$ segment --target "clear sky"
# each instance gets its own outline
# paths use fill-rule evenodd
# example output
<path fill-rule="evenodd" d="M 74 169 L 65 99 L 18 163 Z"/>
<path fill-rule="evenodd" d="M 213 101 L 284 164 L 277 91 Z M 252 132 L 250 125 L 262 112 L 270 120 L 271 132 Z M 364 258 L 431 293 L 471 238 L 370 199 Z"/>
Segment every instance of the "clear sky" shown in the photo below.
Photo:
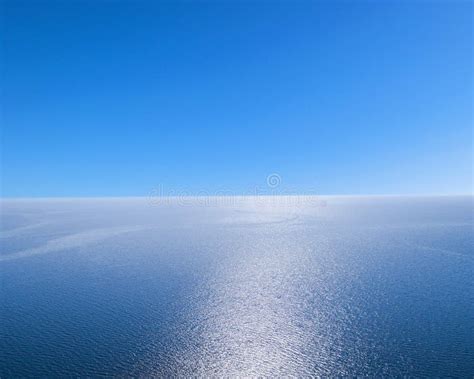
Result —
<path fill-rule="evenodd" d="M 267 175 L 277 173 L 282 179 L 282 190 L 328 194 L 472 193 L 473 3 L 452 1 L 345 2 L 261 1 L 257 2 L 149 1 L 2 1 L 2 168 L 2 195 L 7 197 L 54 196 L 146 196 L 160 185 L 167 191 L 229 191 L 245 194 L 257 186 L 264 186 Z"/>

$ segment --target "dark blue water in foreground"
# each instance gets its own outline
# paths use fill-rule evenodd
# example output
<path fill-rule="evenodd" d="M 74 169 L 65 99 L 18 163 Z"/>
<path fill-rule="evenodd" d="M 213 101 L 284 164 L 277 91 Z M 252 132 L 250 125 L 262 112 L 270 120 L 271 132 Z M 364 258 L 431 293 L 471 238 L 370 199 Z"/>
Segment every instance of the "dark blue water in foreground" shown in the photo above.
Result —
<path fill-rule="evenodd" d="M 49 376 L 213 376 L 298 375 L 396 377 L 403 376 L 470 377 L 474 376 L 473 197 L 388 197 L 344 198 L 318 198 L 238 199 L 220 198 L 188 200 L 144 199 L 2 201 L 1 274 L 1 377 Z"/>

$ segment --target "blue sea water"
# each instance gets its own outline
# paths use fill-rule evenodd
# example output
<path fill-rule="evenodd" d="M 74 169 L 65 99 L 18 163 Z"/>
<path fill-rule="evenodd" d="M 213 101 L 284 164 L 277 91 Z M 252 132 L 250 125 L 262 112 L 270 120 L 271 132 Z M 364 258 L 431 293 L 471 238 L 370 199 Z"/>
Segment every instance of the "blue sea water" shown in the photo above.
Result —
<path fill-rule="evenodd" d="M 0 353 L 1 377 L 192 376 L 277 376 L 464 377 L 474 376 L 473 197 L 283 197 L 253 198 L 1 200 L 1 340 Z"/>

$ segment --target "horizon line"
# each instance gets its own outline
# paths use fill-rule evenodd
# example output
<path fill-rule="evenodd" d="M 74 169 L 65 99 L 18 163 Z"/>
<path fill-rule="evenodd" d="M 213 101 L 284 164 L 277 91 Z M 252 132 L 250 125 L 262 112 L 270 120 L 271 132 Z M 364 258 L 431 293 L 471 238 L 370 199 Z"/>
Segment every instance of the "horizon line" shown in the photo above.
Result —
<path fill-rule="evenodd" d="M 0 196 L 0 201 L 25 201 L 58 200 L 110 200 L 125 199 L 130 200 L 161 199 L 192 199 L 215 198 L 240 198 L 244 199 L 259 198 L 289 198 L 287 197 L 330 198 L 332 197 L 337 198 L 359 198 L 382 197 L 473 197 L 474 193 L 446 193 L 410 194 L 323 194 L 319 195 L 315 194 L 302 194 L 272 194 L 250 195 L 206 195 L 158 196 L 149 195 L 145 196 L 123 195 L 125 196 L 41 196 L 19 197 Z"/>

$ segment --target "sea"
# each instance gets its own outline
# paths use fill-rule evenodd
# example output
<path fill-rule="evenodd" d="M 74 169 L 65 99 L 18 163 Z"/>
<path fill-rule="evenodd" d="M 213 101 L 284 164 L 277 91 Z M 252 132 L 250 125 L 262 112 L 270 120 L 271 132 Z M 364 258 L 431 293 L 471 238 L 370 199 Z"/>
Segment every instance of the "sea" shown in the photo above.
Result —
<path fill-rule="evenodd" d="M 49 377 L 311 377 L 447 377 L 470 378 L 474 377 L 474 198 L 470 196 L 309 196 L 199 197 L 1 199 L 0 276 L 0 378 Z"/>

